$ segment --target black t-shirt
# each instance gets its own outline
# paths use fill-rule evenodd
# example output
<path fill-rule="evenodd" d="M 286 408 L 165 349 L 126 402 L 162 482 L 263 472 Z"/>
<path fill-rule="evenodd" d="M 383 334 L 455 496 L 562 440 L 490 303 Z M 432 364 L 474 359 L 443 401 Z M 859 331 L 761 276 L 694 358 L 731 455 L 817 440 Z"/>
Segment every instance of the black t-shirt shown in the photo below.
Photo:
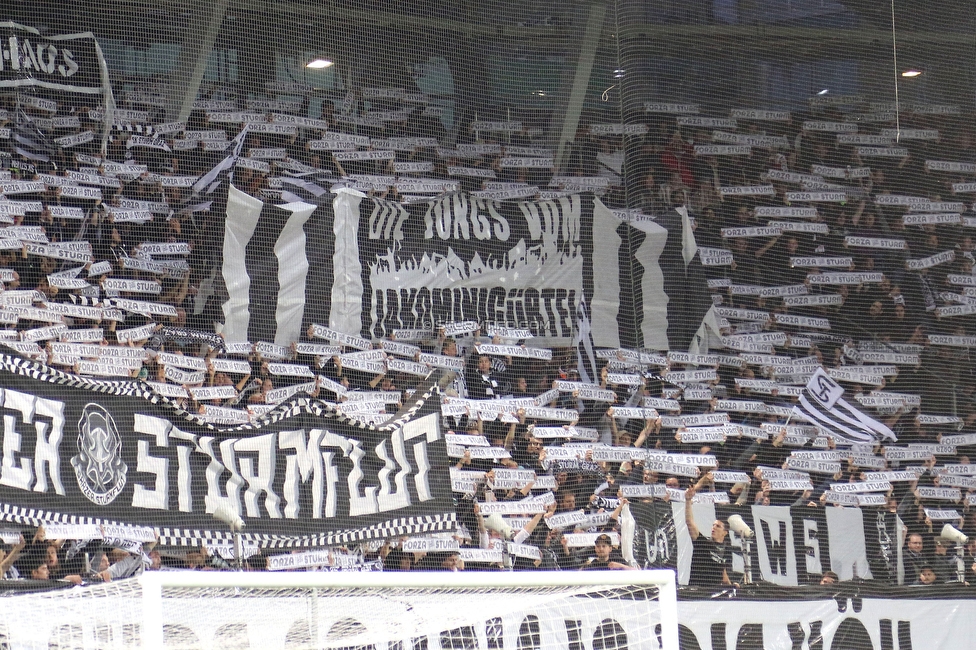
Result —
<path fill-rule="evenodd" d="M 614 549 L 611 552 L 607 560 L 603 561 L 596 557 L 594 557 L 586 564 L 581 568 L 584 570 L 605 570 L 610 569 L 609 563 L 615 562 L 625 564 L 625 562 L 621 554 L 618 550 Z"/>
<path fill-rule="evenodd" d="M 730 550 L 727 543 L 718 544 L 703 535 L 699 534 L 697 538 L 693 540 L 693 551 L 689 586 L 721 586 L 723 578 L 723 569 L 727 570 L 730 565 Z"/>

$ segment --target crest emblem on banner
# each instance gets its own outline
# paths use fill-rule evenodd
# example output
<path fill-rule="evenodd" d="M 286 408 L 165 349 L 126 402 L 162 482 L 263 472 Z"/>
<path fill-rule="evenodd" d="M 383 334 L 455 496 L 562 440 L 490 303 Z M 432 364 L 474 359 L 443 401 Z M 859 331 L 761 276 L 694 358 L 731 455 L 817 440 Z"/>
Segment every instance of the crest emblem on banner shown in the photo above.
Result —
<path fill-rule="evenodd" d="M 79 487 L 88 499 L 98 505 L 109 505 L 124 488 L 126 482 L 127 466 L 122 459 L 122 440 L 117 427 L 110 413 L 101 406 L 90 402 L 85 407 L 81 418 L 78 423 L 79 432 L 77 441 L 79 453 L 70 460 L 74 468 Z"/>

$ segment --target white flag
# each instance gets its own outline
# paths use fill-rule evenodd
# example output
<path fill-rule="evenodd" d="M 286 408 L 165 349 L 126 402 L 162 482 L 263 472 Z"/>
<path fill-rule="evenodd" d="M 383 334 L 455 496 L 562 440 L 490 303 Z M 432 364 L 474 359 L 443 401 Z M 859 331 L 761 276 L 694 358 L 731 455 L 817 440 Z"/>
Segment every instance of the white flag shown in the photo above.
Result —
<path fill-rule="evenodd" d="M 690 217 L 686 206 L 682 205 L 674 209 L 682 217 L 682 255 L 686 266 L 688 266 L 694 258 L 698 251 L 698 247 L 695 239 Z"/>

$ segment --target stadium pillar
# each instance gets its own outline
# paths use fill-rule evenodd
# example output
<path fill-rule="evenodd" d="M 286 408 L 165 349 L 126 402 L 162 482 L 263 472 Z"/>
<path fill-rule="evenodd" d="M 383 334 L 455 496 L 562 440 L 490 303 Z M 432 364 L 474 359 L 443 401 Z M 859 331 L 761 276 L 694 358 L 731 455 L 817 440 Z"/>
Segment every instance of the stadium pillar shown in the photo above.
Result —
<path fill-rule="evenodd" d="M 571 90 L 567 101 L 559 137 L 554 167 L 558 170 L 563 167 L 568 151 L 567 146 L 574 141 L 591 76 L 593 66 L 603 29 L 606 13 L 606 5 L 597 2 L 590 7 L 585 31 L 580 46 L 579 56 Z"/>
<path fill-rule="evenodd" d="M 497 99 L 492 92 L 492 81 L 488 68 L 492 45 L 486 39 L 460 33 L 453 44 L 448 44 L 444 52 L 451 67 L 455 96 L 454 124 L 451 130 L 458 142 L 471 133 L 464 133 L 477 113 L 483 119 L 493 119 L 502 115 L 503 106 L 498 105 Z M 486 8 L 474 0 L 466 0 L 458 4 L 457 20 L 465 24 L 474 25 L 485 19 L 481 12 Z"/>
<path fill-rule="evenodd" d="M 191 111 L 205 73 L 214 44 L 221 28 L 229 0 L 214 0 L 209 3 L 200 3 L 194 10 L 194 23 L 189 26 L 184 35 L 174 75 L 171 79 L 169 95 L 167 99 L 166 113 L 168 121 L 182 121 L 187 119 Z"/>
<path fill-rule="evenodd" d="M 658 94 L 661 78 L 659 71 L 662 61 L 662 43 L 646 36 L 632 34 L 625 30 L 617 30 L 615 37 L 618 58 L 616 78 L 619 85 L 618 89 L 622 122 L 627 123 L 633 121 L 645 121 L 644 103 L 651 100 L 664 101 Z M 640 0 L 625 0 L 617 4 L 615 19 L 618 25 L 643 24 L 647 22 L 648 6 Z M 664 95 L 673 102 L 675 94 Z"/>

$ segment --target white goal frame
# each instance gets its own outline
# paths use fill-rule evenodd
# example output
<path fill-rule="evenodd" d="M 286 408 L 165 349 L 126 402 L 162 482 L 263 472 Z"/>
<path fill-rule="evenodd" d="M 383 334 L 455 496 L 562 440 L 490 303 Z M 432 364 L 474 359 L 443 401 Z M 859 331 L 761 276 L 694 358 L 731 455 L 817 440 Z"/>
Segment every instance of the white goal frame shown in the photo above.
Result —
<path fill-rule="evenodd" d="M 164 571 L 144 572 L 141 577 L 143 614 L 142 636 L 145 648 L 163 648 L 162 592 L 165 587 L 184 588 L 252 588 L 256 589 L 295 588 L 421 588 L 442 589 L 571 587 L 590 586 L 641 586 L 658 587 L 662 650 L 678 650 L 678 622 L 676 576 L 672 570 L 641 570 L 637 571 L 540 571 L 487 573 L 483 572 L 224 572 Z"/>

